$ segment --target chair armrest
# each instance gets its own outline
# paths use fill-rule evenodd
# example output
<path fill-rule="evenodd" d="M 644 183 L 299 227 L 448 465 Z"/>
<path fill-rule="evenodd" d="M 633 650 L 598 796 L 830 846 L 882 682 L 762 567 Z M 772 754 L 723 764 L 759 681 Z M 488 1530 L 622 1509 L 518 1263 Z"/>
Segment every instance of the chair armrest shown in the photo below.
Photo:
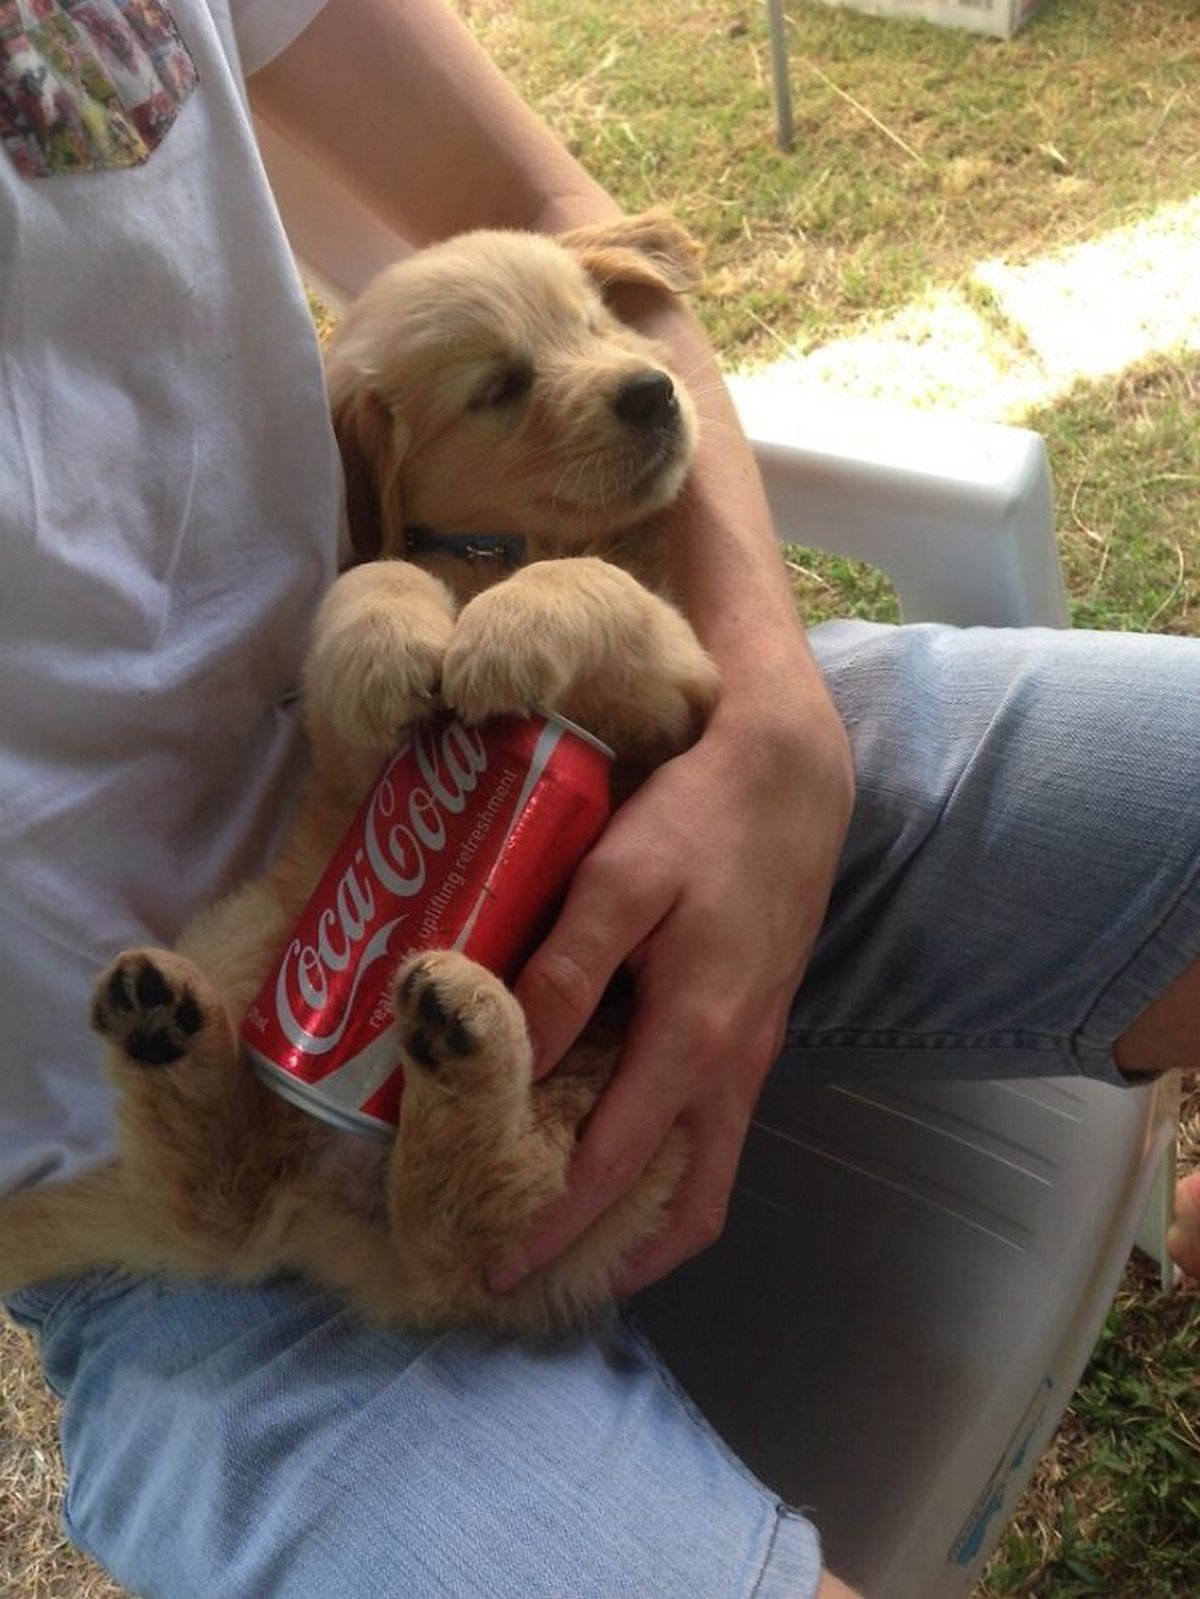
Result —
<path fill-rule="evenodd" d="M 741 419 L 752 442 L 781 539 L 864 560 L 886 572 L 896 586 L 904 620 L 969 624 L 1067 626 L 1069 615 L 1057 554 L 1051 477 L 1043 439 L 1026 429 L 929 414 L 874 401 L 792 392 L 781 406 L 777 391 L 760 390 L 751 378 L 730 380 Z"/>

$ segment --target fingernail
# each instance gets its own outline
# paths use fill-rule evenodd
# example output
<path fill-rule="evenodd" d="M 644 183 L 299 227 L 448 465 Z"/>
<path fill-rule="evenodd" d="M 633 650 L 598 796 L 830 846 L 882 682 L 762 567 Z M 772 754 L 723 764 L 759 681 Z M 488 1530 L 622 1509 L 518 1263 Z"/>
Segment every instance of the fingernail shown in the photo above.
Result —
<path fill-rule="evenodd" d="M 554 1060 L 547 1058 L 542 1050 L 535 1047 L 532 1052 L 531 1065 L 531 1079 L 535 1082 L 539 1082 L 545 1077 L 549 1075 L 556 1064 Z"/>
<path fill-rule="evenodd" d="M 526 1267 L 516 1262 L 509 1262 L 488 1273 L 488 1285 L 492 1292 L 502 1294 L 510 1291 L 520 1284 L 528 1274 Z"/>

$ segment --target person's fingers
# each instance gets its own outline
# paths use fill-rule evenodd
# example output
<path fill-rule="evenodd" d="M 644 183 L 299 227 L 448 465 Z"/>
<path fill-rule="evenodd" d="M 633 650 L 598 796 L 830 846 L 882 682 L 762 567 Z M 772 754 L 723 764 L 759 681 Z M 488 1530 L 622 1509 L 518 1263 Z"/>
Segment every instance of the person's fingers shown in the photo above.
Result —
<path fill-rule="evenodd" d="M 672 1060 L 651 1054 L 649 1072 L 640 1071 L 635 1025 L 616 1075 L 598 1102 L 572 1161 L 565 1193 L 546 1209 L 516 1254 L 496 1263 L 488 1279 L 495 1290 L 504 1291 L 561 1254 L 587 1227 L 637 1181 L 673 1123 L 677 1109 L 671 1078 Z"/>
<path fill-rule="evenodd" d="M 627 1298 L 660 1279 L 686 1261 L 715 1244 L 723 1233 L 746 1126 L 742 1118 L 730 1118 L 709 1136 L 692 1135 L 689 1139 L 688 1164 L 682 1181 L 673 1199 L 665 1228 L 625 1262 L 614 1286 L 617 1298 Z"/>
<path fill-rule="evenodd" d="M 616 1284 L 617 1297 L 628 1298 L 717 1242 L 723 1233 L 742 1151 L 762 1079 L 778 1055 L 783 1029 L 767 1026 L 756 1039 L 743 1034 L 728 1046 L 740 1050 L 740 1068 L 736 1076 L 719 1078 L 715 1060 L 706 1077 L 720 1084 L 722 1091 L 704 1096 L 680 1118 L 677 1126 L 687 1141 L 688 1163 L 672 1202 L 666 1225 L 625 1262 Z"/>
<path fill-rule="evenodd" d="M 615 1073 L 590 1114 L 568 1173 L 565 1192 L 536 1222 L 511 1259 L 492 1262 L 489 1280 L 500 1291 L 550 1263 L 636 1183 L 671 1128 L 677 1125 L 691 1143 L 689 1164 L 662 1234 L 629 1269 L 628 1283 L 643 1282 L 710 1243 L 720 1231 L 742 1139 L 823 914 L 848 815 L 804 769 L 792 777 L 777 744 L 746 743 L 737 720 L 721 739 L 710 731 L 693 750 L 657 769 L 617 814 L 578 872 L 559 920 L 515 986 L 538 1053 L 537 1075 L 545 1075 L 579 1036 L 616 969 L 623 964 L 634 978 L 635 1004 Z"/>
<path fill-rule="evenodd" d="M 664 1230 L 630 1270 L 629 1281 L 640 1286 L 712 1243 L 722 1228 L 740 1150 L 761 1079 L 775 1054 L 779 1033 L 771 1017 L 751 1029 L 744 1026 L 737 1002 L 718 986 L 700 984 L 684 1005 L 677 990 L 667 1005 L 648 1000 L 636 1014 L 617 1073 L 596 1107 L 572 1162 L 566 1193 L 546 1210 L 515 1256 L 496 1264 L 491 1286 L 502 1292 L 557 1257 L 636 1183 L 676 1123 L 687 1140 L 687 1167 Z"/>
<path fill-rule="evenodd" d="M 526 962 L 514 985 L 514 993 L 524 1013 L 533 1053 L 535 1078 L 552 1071 L 586 1026 L 617 969 L 651 933 L 670 909 L 672 892 L 646 873 L 631 873 L 624 864 L 621 817 L 618 812 L 608 831 L 577 869 L 567 897 L 549 934 Z"/>

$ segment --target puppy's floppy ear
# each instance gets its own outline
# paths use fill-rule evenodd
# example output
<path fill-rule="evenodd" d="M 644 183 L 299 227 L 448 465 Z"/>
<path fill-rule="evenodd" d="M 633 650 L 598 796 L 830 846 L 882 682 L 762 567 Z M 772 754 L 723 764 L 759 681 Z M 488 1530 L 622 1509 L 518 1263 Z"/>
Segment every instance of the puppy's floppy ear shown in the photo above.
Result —
<path fill-rule="evenodd" d="M 404 518 L 400 482 L 402 461 L 407 440 L 406 430 L 395 422 L 382 398 L 362 381 L 348 381 L 331 373 L 329 386 L 332 419 L 342 461 L 346 495 L 346 516 L 350 538 L 358 559 L 365 561 L 397 555 L 404 547 Z"/>
<path fill-rule="evenodd" d="M 701 284 L 700 247 L 667 212 L 655 210 L 613 222 L 579 228 L 559 236 L 559 242 L 574 254 L 602 290 L 608 285 L 625 283 L 660 288 L 679 294 L 697 289 Z"/>

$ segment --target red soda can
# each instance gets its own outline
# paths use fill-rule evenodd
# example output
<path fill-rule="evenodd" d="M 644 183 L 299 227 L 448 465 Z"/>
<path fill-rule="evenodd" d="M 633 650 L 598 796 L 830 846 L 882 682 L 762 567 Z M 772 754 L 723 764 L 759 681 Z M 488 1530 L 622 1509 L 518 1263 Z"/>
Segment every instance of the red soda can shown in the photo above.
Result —
<path fill-rule="evenodd" d="M 610 749 L 563 718 L 512 716 L 469 727 L 447 717 L 414 729 L 383 771 L 358 812 L 241 1025 L 241 1045 L 260 1078 L 282 1096 L 344 1130 L 392 1137 L 398 1118 L 404 1075 L 391 1029 L 390 982 L 401 961 L 416 949 L 459 949 L 508 981 L 532 946 L 584 853 L 598 837 L 609 815 Z"/>

